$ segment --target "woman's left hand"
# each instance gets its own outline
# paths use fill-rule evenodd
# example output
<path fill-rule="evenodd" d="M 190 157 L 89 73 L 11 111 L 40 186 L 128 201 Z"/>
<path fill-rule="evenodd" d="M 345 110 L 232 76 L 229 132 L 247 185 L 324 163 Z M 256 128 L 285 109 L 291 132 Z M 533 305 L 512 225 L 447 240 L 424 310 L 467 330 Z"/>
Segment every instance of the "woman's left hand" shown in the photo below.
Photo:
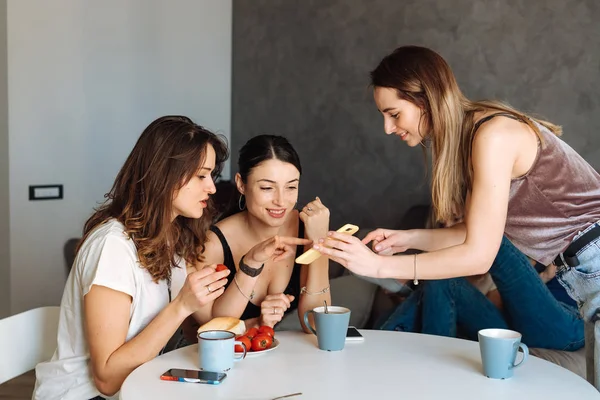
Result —
<path fill-rule="evenodd" d="M 326 235 L 329 228 L 329 223 L 330 211 L 321 201 L 318 196 L 316 199 L 306 205 L 300 212 L 299 217 L 305 225 L 306 236 L 308 239 L 315 240 Z"/>
<path fill-rule="evenodd" d="M 376 254 L 364 244 L 357 237 L 346 234 L 335 232 L 329 232 L 327 239 L 319 239 L 318 244 L 313 245 L 314 249 L 358 275 L 373 277 L 378 277 L 378 272 L 380 265 L 382 256 Z"/>
<path fill-rule="evenodd" d="M 279 294 L 275 294 L 267 295 L 261 304 L 261 311 L 260 324 L 272 327 L 283 319 L 285 313 L 290 306 L 292 301 L 294 300 L 294 296 L 281 293 Z"/>

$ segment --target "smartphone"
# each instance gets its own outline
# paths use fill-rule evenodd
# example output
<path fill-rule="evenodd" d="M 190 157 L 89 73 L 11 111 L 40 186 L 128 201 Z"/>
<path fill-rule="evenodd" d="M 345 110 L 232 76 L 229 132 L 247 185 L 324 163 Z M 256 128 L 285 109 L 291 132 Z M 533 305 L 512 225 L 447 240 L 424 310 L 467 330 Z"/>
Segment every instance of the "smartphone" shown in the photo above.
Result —
<path fill-rule="evenodd" d="M 365 339 L 364 338 L 356 328 L 352 326 L 349 326 L 347 330 L 346 341 L 362 341 Z"/>
<path fill-rule="evenodd" d="M 227 375 L 224 373 L 220 373 L 196 370 L 178 369 L 170 369 L 161 375 L 160 379 L 164 380 L 197 383 L 213 384 L 214 385 L 221 383 L 225 379 Z"/>
<path fill-rule="evenodd" d="M 310 264 L 316 260 L 321 257 L 321 253 L 311 248 L 295 259 L 295 262 L 299 264 Z M 355 225 L 351 224 L 346 224 L 339 229 L 335 232 L 352 235 L 358 231 L 359 227 Z"/>

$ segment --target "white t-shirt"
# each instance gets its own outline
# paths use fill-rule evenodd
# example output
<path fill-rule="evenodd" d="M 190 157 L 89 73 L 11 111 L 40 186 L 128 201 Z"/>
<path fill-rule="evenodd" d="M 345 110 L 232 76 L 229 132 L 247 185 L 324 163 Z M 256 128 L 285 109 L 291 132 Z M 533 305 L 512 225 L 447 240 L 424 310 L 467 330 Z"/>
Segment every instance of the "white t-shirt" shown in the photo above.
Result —
<path fill-rule="evenodd" d="M 84 297 L 94 285 L 104 286 L 127 294 L 132 297 L 129 327 L 126 338 L 126 342 L 140 333 L 168 303 L 168 287 L 165 281 L 154 283 L 150 274 L 140 266 L 135 245 L 124 232 L 124 225 L 113 219 L 96 228 L 85 241 L 78 253 L 68 278 L 62 298 L 57 340 L 57 349 L 50 361 L 41 363 L 36 366 L 36 382 L 33 399 L 48 400 L 85 400 L 101 395 L 95 386 L 89 366 L 89 351 L 84 332 Z M 178 263 L 179 268 L 173 268 L 171 289 L 172 299 L 176 297 L 182 287 L 186 277 L 185 261 L 181 259 Z"/>

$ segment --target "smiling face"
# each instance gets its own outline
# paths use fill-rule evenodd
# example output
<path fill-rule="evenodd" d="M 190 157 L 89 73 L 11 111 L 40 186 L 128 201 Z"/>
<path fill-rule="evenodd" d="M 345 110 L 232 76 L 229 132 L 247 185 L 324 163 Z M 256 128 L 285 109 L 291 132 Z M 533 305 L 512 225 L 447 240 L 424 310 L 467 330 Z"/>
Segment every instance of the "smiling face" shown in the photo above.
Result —
<path fill-rule="evenodd" d="M 251 170 L 247 178 L 247 182 L 243 183 L 240 175 L 236 174 L 236 183 L 240 192 L 245 195 L 247 211 L 268 226 L 277 227 L 283 225 L 286 219 L 294 208 L 298 198 L 298 192 L 300 173 L 293 164 L 274 159 L 270 159 L 260 163 Z"/>
<path fill-rule="evenodd" d="M 208 144 L 207 146 L 203 164 L 199 166 L 198 172 L 186 183 L 181 188 L 175 192 L 172 204 L 173 212 L 173 219 L 180 215 L 188 218 L 192 218 L 196 219 L 201 217 L 206 207 L 209 196 L 216 192 L 216 188 L 211 173 L 215 168 L 216 158 L 216 154 L 212 145 Z"/>
<path fill-rule="evenodd" d="M 395 89 L 384 87 L 375 87 L 374 92 L 374 99 L 378 109 L 383 114 L 384 120 L 384 129 L 387 135 L 394 134 L 398 136 L 407 143 L 408 146 L 413 147 L 418 145 L 426 135 L 427 129 L 425 125 L 426 118 L 422 117 L 423 113 L 422 109 L 409 101 L 399 98 Z"/>

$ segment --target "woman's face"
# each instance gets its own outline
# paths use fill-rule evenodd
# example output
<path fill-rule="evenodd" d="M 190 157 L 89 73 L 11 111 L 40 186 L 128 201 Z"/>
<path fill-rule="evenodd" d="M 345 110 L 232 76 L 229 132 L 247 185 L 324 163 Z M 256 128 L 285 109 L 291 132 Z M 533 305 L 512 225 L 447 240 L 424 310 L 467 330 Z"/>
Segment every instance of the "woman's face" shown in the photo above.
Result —
<path fill-rule="evenodd" d="M 241 193 L 245 195 L 247 211 L 269 226 L 275 227 L 283 225 L 287 217 L 294 208 L 298 198 L 298 192 L 300 173 L 296 167 L 292 164 L 275 159 L 270 159 L 259 164 L 250 171 L 245 185 L 237 173 L 236 182 Z"/>
<path fill-rule="evenodd" d="M 216 154 L 211 144 L 207 145 L 204 163 L 200 165 L 196 174 L 185 184 L 180 189 L 175 192 L 172 204 L 173 210 L 173 219 L 180 215 L 189 218 L 197 219 L 201 217 L 205 208 L 207 207 L 207 199 L 217 191 L 211 174 L 215 167 L 216 159 Z"/>
<path fill-rule="evenodd" d="M 384 120 L 384 129 L 387 135 L 394 134 L 398 136 L 411 147 L 417 146 L 423 139 L 426 135 L 425 118 L 422 118 L 422 109 L 411 102 L 399 98 L 395 89 L 384 87 L 376 87 L 374 90 L 374 99 L 378 109 L 383 114 Z"/>

